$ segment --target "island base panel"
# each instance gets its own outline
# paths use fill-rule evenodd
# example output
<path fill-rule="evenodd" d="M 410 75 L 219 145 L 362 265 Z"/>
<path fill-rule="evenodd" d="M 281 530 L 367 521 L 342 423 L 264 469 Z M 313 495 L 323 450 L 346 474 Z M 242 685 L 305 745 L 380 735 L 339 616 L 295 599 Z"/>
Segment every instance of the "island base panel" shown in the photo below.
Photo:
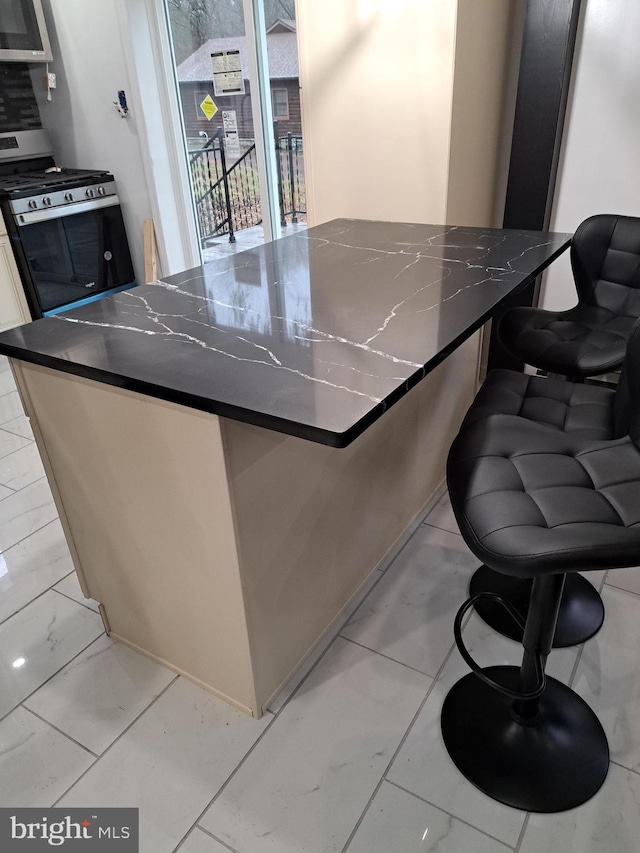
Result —
<path fill-rule="evenodd" d="M 223 421 L 223 436 L 248 617 L 258 701 L 263 708 L 286 682 L 310 649 L 319 642 L 374 569 L 386 564 L 388 555 L 406 540 L 444 483 L 447 452 L 476 391 L 480 336 L 477 332 L 346 448 L 337 449 L 227 419 Z M 322 389 L 318 388 L 317 407 L 323 404 Z"/>
<path fill-rule="evenodd" d="M 103 605 L 112 635 L 202 684 L 244 709 L 257 712 L 242 589 L 218 417 L 39 366 L 14 361 L 17 379 L 43 460 L 83 590 Z"/>
<path fill-rule="evenodd" d="M 23 362 L 13 362 L 17 379 L 44 461 L 83 590 L 104 606 L 113 637 L 167 665 L 245 711 L 257 717 L 336 622 L 369 577 L 406 538 L 443 482 L 447 449 L 475 392 L 479 337 L 475 334 L 349 446 L 339 450 Z M 324 405 L 320 388 L 317 405 Z"/>

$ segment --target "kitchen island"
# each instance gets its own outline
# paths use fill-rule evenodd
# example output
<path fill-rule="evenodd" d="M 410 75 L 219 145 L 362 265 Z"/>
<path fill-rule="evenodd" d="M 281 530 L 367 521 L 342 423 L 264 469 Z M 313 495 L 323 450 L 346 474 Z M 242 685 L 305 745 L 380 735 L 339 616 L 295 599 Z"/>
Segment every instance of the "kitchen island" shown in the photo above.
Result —
<path fill-rule="evenodd" d="M 98 601 L 108 634 L 170 667 L 251 714 L 259 716 L 374 573 L 394 556 L 441 489 L 448 447 L 477 387 L 480 328 L 510 295 L 525 286 L 569 245 L 570 235 L 336 219 L 286 238 L 1 334 L 0 352 L 8 356 L 43 459 L 83 592 Z"/>

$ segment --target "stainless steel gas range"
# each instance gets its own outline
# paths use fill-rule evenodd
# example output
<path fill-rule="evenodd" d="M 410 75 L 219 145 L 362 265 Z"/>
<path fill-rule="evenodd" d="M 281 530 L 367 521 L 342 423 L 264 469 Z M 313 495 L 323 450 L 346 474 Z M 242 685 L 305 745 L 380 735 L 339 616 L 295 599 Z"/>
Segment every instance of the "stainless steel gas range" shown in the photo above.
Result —
<path fill-rule="evenodd" d="M 114 177 L 107 171 L 67 169 L 56 166 L 47 132 L 43 129 L 0 134 L 0 207 L 9 235 L 30 311 L 34 319 L 63 311 L 135 285 L 133 269 Z"/>

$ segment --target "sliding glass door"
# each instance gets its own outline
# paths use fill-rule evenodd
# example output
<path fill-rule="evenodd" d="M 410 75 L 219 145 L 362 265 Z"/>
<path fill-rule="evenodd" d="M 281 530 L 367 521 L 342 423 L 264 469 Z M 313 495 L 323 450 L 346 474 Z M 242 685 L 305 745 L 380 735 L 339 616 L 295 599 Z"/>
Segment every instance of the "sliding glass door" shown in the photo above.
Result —
<path fill-rule="evenodd" d="M 163 0 L 173 52 L 173 71 L 179 96 L 185 152 L 203 260 L 244 249 L 306 226 L 306 207 L 298 74 L 298 59 L 294 0 Z"/>

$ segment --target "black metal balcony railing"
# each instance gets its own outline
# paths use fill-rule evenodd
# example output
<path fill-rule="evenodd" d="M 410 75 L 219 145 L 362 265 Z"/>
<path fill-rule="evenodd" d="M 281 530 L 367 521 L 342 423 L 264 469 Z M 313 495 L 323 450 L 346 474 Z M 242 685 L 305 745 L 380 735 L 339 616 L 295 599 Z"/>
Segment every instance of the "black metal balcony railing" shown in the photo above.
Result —
<path fill-rule="evenodd" d="M 229 234 L 229 242 L 235 242 L 235 232 L 261 224 L 262 216 L 255 144 L 250 144 L 239 158 L 228 168 L 221 127 L 207 142 L 203 148 L 189 151 L 189 163 L 201 241 L 202 245 L 214 237 Z M 293 223 L 306 220 L 306 191 L 302 142 L 302 137 L 289 133 L 283 137 L 276 136 L 276 156 L 281 222 L 283 226 L 289 221 Z"/>
<path fill-rule="evenodd" d="M 291 217 L 290 222 L 295 223 L 306 220 L 306 188 L 302 137 L 289 133 L 279 138 L 276 131 L 275 140 L 281 222 L 283 226 L 287 224 L 287 217 Z"/>

